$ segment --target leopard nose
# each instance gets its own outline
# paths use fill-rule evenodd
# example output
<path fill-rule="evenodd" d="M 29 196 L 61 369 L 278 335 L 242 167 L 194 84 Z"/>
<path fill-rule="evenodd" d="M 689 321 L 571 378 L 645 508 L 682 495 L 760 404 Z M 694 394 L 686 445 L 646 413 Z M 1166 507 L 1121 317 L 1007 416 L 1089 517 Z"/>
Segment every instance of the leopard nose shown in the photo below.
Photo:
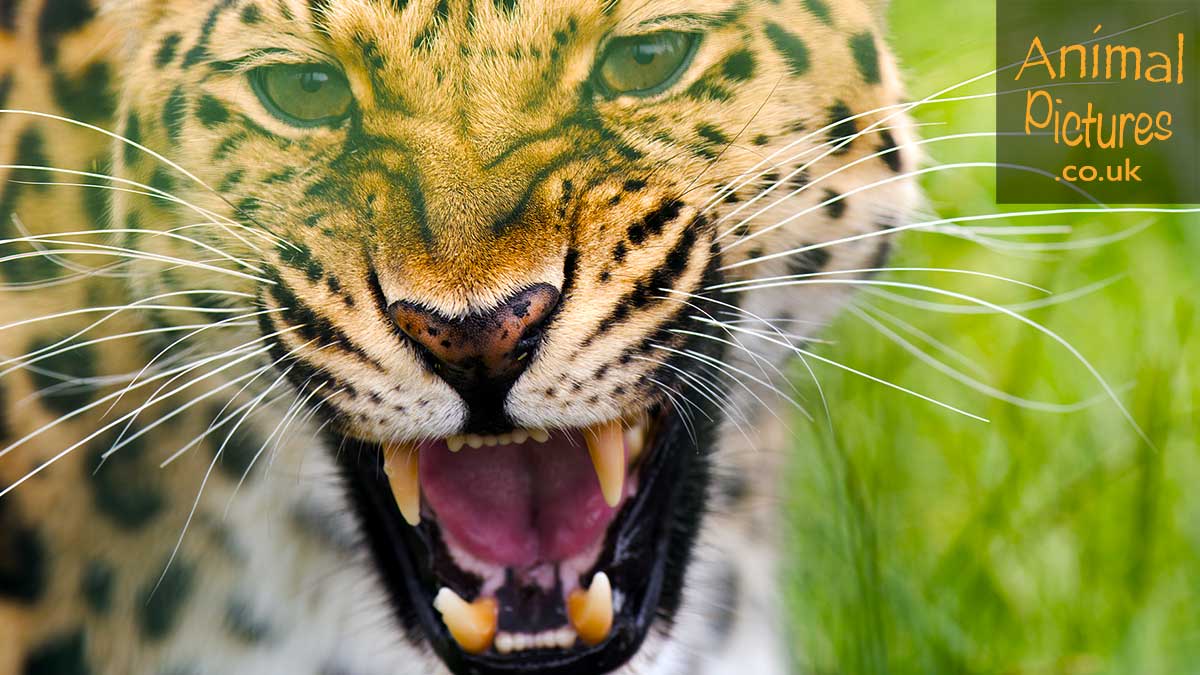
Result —
<path fill-rule="evenodd" d="M 428 365 L 467 400 L 468 405 L 482 397 L 489 399 L 505 394 L 516 379 L 527 367 L 540 341 L 543 326 L 559 302 L 560 292 L 554 286 L 543 283 L 525 289 L 490 310 L 458 318 L 450 318 L 416 304 L 400 301 L 390 305 L 389 314 L 400 330 L 423 350 Z"/>

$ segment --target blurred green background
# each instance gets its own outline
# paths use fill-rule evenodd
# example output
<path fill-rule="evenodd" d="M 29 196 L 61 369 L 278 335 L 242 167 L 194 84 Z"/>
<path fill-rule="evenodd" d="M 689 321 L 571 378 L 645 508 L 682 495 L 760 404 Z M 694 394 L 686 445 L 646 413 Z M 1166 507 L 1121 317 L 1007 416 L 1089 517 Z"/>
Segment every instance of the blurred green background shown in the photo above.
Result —
<path fill-rule="evenodd" d="M 784 496 L 789 514 L 786 601 L 791 608 L 797 673 L 1065 673 L 1200 673 L 1200 321 L 1200 216 L 1123 215 L 1022 217 L 969 224 L 994 228 L 1036 227 L 1048 230 L 984 230 L 976 242 L 939 233 L 909 232 L 901 235 L 892 265 L 973 270 L 1010 277 L 1048 289 L 1053 296 L 998 281 L 939 273 L 892 272 L 881 279 L 934 286 L 1010 306 L 1062 336 L 1098 368 L 1153 443 L 1145 444 L 1089 372 L 1062 344 L 1008 316 L 966 309 L 971 304 L 918 291 L 869 290 L 828 332 L 820 354 L 988 419 L 982 423 L 820 363 L 813 363 L 832 417 L 824 419 L 818 390 L 804 367 L 795 367 L 795 378 L 818 422 L 795 419 L 795 457 Z M 893 0 L 890 38 L 901 59 L 913 100 L 994 68 L 994 5 L 989 1 Z M 995 205 L 993 172 L 968 168 L 925 175 L 930 212 L 948 218 L 1016 210 Z M 925 137 L 994 130 L 993 101 L 986 99 L 923 106 L 915 112 Z M 976 138 L 926 145 L 932 163 L 993 161 L 993 140 Z M 1058 410 L 998 400 L 939 371 L 929 358 L 1011 396 L 1052 404 L 1093 403 L 1079 409 Z M 991 93 L 996 83 L 988 79 L 954 94 Z"/>

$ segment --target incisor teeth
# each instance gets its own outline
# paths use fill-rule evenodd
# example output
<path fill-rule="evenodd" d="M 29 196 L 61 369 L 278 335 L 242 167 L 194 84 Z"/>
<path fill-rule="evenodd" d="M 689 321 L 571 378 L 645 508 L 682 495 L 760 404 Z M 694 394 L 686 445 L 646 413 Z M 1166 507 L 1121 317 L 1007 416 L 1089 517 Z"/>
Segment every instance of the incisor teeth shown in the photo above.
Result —
<path fill-rule="evenodd" d="M 446 441 L 449 451 L 457 453 L 462 449 L 466 443 L 466 438 L 460 435 L 446 437 Z"/>
<path fill-rule="evenodd" d="M 481 598 L 469 604 L 449 588 L 441 588 L 433 603 L 434 607 L 442 616 L 444 622 L 454 639 L 463 650 L 471 654 L 480 654 L 491 647 L 496 634 L 498 622 L 498 607 L 496 601 L 490 598 Z"/>
<path fill-rule="evenodd" d="M 384 468 L 395 500 L 405 520 L 412 526 L 418 525 L 421 519 L 420 514 L 421 501 L 420 496 L 418 451 L 416 445 L 409 443 L 388 443 L 384 449 Z"/>
<path fill-rule="evenodd" d="M 548 431 L 541 429 L 533 429 L 528 432 L 532 439 L 539 443 L 544 443 L 548 441 L 550 436 Z"/>
<path fill-rule="evenodd" d="M 605 502 L 611 507 L 617 506 L 622 496 L 626 469 L 623 433 L 620 420 L 609 422 L 589 427 L 584 434 L 590 455 L 599 480 Z"/>
<path fill-rule="evenodd" d="M 482 447 L 484 443 L 484 439 L 480 436 L 476 435 L 466 435 L 466 442 L 471 448 L 476 449 Z"/>
<path fill-rule="evenodd" d="M 611 584 L 605 572 L 598 572 L 593 578 L 590 588 L 586 591 L 579 589 L 572 592 L 567 599 L 567 612 L 570 623 L 582 641 L 590 646 L 597 645 L 607 638 L 612 628 L 613 616 L 613 604 Z"/>
<path fill-rule="evenodd" d="M 517 430 L 511 433 L 512 439 L 511 439 L 514 444 L 522 444 L 526 442 L 530 437 L 529 431 L 524 430 Z"/>

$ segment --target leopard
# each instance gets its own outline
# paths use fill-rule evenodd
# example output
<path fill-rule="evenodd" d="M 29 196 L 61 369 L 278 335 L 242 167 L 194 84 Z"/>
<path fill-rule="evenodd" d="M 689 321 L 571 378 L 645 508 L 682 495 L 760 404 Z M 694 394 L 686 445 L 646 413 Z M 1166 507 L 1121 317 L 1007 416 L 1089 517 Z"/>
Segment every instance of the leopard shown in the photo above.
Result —
<path fill-rule="evenodd" d="M 890 256 L 892 237 L 918 208 L 916 135 L 881 0 L 0 0 L 0 673 L 74 675 L 541 673 L 788 673 L 795 665 L 780 574 L 782 498 L 794 400 L 786 370 Z"/>

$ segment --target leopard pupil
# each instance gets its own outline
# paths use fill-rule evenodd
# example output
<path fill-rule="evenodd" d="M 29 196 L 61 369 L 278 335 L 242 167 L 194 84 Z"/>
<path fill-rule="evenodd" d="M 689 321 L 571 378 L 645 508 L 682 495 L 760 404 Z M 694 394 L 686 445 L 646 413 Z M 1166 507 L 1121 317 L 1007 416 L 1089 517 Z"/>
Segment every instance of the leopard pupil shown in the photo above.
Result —
<path fill-rule="evenodd" d="M 328 74 L 320 71 L 307 71 L 300 76 L 300 86 L 305 92 L 310 94 L 318 92 L 329 80 Z"/>
<path fill-rule="evenodd" d="M 655 46 L 649 45 L 639 45 L 634 48 L 633 55 L 636 62 L 641 65 L 648 65 L 653 62 L 657 55 L 659 50 Z"/>

